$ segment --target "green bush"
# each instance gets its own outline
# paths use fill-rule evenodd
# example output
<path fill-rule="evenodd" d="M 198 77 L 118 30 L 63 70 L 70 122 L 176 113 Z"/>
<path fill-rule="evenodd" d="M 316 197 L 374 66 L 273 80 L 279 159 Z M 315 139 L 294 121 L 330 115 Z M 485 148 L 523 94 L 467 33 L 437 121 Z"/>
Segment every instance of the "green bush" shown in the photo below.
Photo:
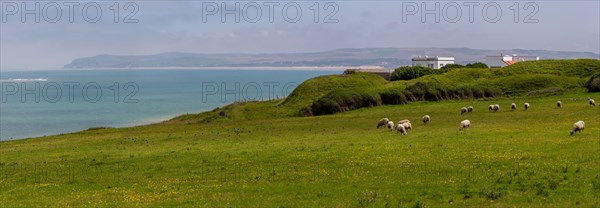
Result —
<path fill-rule="evenodd" d="M 331 114 L 339 112 L 343 112 L 360 108 L 365 107 L 369 107 L 382 105 L 381 97 L 378 93 L 374 93 L 362 90 L 338 89 L 340 90 L 335 90 L 322 97 L 313 103 L 310 107 L 310 115 L 320 115 Z M 300 114 L 309 114 L 305 111 L 308 109 L 304 109 Z"/>
<path fill-rule="evenodd" d="M 439 69 L 448 70 L 462 68 L 466 67 L 465 66 L 458 64 L 449 64 L 445 65 Z"/>
<path fill-rule="evenodd" d="M 357 70 L 355 69 L 346 69 L 343 73 L 344 75 L 348 75 L 357 73 Z"/>
<path fill-rule="evenodd" d="M 417 100 L 437 101 L 441 100 L 448 99 L 447 92 L 442 86 L 436 83 L 428 83 L 418 82 L 413 85 L 409 86 L 406 90 L 412 93 Z"/>
<path fill-rule="evenodd" d="M 405 104 L 409 102 L 409 101 L 402 90 L 398 89 L 389 89 L 385 91 L 380 93 L 380 95 L 381 99 L 384 104 Z"/>
<path fill-rule="evenodd" d="M 584 85 L 588 90 L 588 92 L 600 92 L 600 72 L 590 77 L 590 78 Z"/>
<path fill-rule="evenodd" d="M 467 68 L 489 68 L 488 65 L 485 64 L 480 62 L 476 62 L 474 63 L 470 63 L 464 66 Z"/>
<path fill-rule="evenodd" d="M 419 66 L 404 66 L 396 69 L 394 71 L 391 76 L 391 80 L 393 81 L 398 80 L 409 80 L 421 77 L 426 75 L 433 74 L 440 74 L 448 71 L 449 70 L 441 69 L 433 69 L 425 67 Z"/>
<path fill-rule="evenodd" d="M 410 86 L 403 90 L 396 88 L 387 89 L 377 93 L 364 90 L 339 89 L 331 92 L 317 100 L 310 106 L 300 110 L 299 115 L 303 116 L 322 115 L 331 114 L 348 111 L 364 107 L 378 106 L 384 104 L 405 104 L 409 102 L 422 101 L 438 101 L 452 99 L 468 99 L 491 98 L 498 98 L 503 96 L 502 91 L 496 88 L 479 86 L 473 87 L 474 86 L 452 88 L 448 88 L 436 83 L 429 83 L 419 82 Z"/>

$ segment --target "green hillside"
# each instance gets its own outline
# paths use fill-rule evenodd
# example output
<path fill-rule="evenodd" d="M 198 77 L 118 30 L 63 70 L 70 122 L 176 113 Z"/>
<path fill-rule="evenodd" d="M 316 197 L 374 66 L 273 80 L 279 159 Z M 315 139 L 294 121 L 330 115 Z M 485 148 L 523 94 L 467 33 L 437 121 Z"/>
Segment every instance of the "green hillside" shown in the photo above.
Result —
<path fill-rule="evenodd" d="M 0 142 L 0 202 L 5 207 L 327 207 L 600 207 L 600 108 L 588 105 L 588 97 L 600 101 L 600 93 L 589 93 L 582 87 L 585 81 L 600 70 L 597 60 L 537 62 L 544 67 L 527 62 L 501 69 L 459 69 L 406 81 L 388 82 L 376 76 L 362 73 L 319 77 L 306 81 L 285 99 L 262 102 L 236 103 L 204 113 L 184 115 L 162 123 L 128 128 L 97 128 L 75 133 L 12 141 Z M 367 95 L 384 100 L 391 90 L 416 98 L 400 105 L 383 103 L 323 116 L 299 116 L 302 110 L 325 98 L 349 98 L 352 103 L 361 102 L 352 98 Z M 414 128 L 405 136 L 375 126 L 383 116 L 395 121 L 409 118 Z M 572 124 L 580 119 L 586 122 L 585 131 L 569 136 Z M 458 123 L 465 119 L 472 121 L 467 131 L 458 131 Z M 472 105 L 475 112 L 460 115 L 459 108 Z M 500 112 L 487 111 L 487 105 L 495 103 L 501 106 Z M 422 115 L 431 115 L 431 122 L 425 125 L 420 122 Z M 513 101 L 520 107 L 512 112 L 509 107 Z M 485 94 L 502 90 L 502 97 Z M 522 108 L 524 101 L 531 104 L 529 111 Z M 471 98 L 450 97 L 454 92 Z M 559 99 L 564 106 L 558 109 L 555 104 Z M 538 81 L 555 82 L 537 85 Z"/>

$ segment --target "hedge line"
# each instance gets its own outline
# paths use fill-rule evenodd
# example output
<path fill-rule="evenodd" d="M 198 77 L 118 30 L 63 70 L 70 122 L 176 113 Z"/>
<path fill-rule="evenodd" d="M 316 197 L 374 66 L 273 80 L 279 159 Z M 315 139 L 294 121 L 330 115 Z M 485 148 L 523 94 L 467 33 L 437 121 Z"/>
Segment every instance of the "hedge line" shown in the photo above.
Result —
<path fill-rule="evenodd" d="M 311 106 L 305 108 L 300 111 L 300 116 L 305 116 L 322 115 L 338 113 L 365 107 L 379 106 L 385 104 L 404 104 L 417 101 L 437 101 L 453 99 L 466 99 L 495 98 L 502 97 L 503 93 L 500 89 L 480 86 L 476 86 L 448 88 L 435 83 L 425 83 L 419 82 L 403 90 L 397 89 L 389 89 L 379 92 L 373 92 L 365 90 L 357 89 L 352 90 L 348 89 L 341 89 L 332 91 L 314 102 Z"/>

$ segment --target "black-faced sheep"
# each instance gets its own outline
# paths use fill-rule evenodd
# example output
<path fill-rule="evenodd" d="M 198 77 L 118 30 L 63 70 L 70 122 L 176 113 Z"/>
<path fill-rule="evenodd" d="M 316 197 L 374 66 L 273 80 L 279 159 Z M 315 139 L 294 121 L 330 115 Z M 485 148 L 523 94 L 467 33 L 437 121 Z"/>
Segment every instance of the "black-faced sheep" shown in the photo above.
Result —
<path fill-rule="evenodd" d="M 386 126 L 389 122 L 390 120 L 387 118 L 382 118 L 382 119 L 378 121 L 377 126 L 377 128 L 380 128 L 382 126 Z"/>
<path fill-rule="evenodd" d="M 410 123 L 410 120 L 406 119 L 398 121 L 398 124 L 406 123 Z"/>
<path fill-rule="evenodd" d="M 562 108 L 562 102 L 561 101 L 557 101 L 556 104 L 557 108 Z"/>
<path fill-rule="evenodd" d="M 527 110 L 530 108 L 530 104 L 528 103 L 524 103 L 524 109 Z"/>
<path fill-rule="evenodd" d="M 389 123 L 388 121 L 387 128 L 391 131 L 393 131 L 395 126 L 394 127 L 394 122 L 390 121 Z"/>
<path fill-rule="evenodd" d="M 489 110 L 492 111 L 497 112 L 500 108 L 501 107 L 497 104 L 491 104 L 493 105 L 489 105 Z"/>
<path fill-rule="evenodd" d="M 401 134 L 406 135 L 407 133 L 406 129 L 405 129 L 404 125 L 400 124 L 397 124 L 396 129 L 397 133 L 403 133 Z"/>
<path fill-rule="evenodd" d="M 516 103 L 512 103 L 511 106 L 511 110 L 516 110 L 517 108 L 517 107 Z"/>
<path fill-rule="evenodd" d="M 468 113 L 471 113 L 473 110 L 473 106 L 468 106 L 467 109 Z"/>
<path fill-rule="evenodd" d="M 579 121 L 575 123 L 574 124 L 572 130 L 571 129 L 570 133 L 571 137 L 577 130 L 580 133 L 584 130 L 585 126 L 585 122 L 583 121 Z"/>
<path fill-rule="evenodd" d="M 428 124 L 428 123 L 430 120 L 430 116 L 428 115 L 424 115 L 426 116 L 423 116 L 422 120 L 424 124 Z"/>
<path fill-rule="evenodd" d="M 591 98 L 589 98 L 588 101 L 589 101 L 589 105 L 592 106 L 596 106 L 595 100 Z"/>
<path fill-rule="evenodd" d="M 460 113 L 461 115 L 468 112 L 468 109 L 466 107 L 462 107 L 460 110 Z"/>
<path fill-rule="evenodd" d="M 461 123 L 460 121 L 459 130 L 463 131 L 461 130 L 463 130 L 469 127 L 470 127 L 470 121 L 468 120 L 463 120 Z"/>
<path fill-rule="evenodd" d="M 400 124 L 404 126 L 404 127 L 407 131 L 412 130 L 412 126 L 410 122 L 404 122 L 406 123 L 402 123 Z"/>

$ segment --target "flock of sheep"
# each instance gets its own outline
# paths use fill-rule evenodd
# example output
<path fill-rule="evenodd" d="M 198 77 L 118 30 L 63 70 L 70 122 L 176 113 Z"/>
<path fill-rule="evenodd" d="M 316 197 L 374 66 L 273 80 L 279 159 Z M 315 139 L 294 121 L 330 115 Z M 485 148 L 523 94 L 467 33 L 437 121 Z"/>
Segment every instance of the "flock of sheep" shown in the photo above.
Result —
<path fill-rule="evenodd" d="M 412 130 L 412 125 L 408 119 L 398 121 L 396 125 L 393 124 L 395 123 L 387 118 L 381 118 L 377 124 L 377 128 L 383 127 L 387 127 L 391 131 L 396 131 L 396 133 L 400 133 L 405 136 L 409 130 Z M 585 126 L 585 121 L 579 121 L 574 123 L 573 127 L 570 132 L 571 137 L 576 131 L 580 133 L 584 130 Z M 469 120 L 462 120 L 459 125 L 459 131 L 462 131 L 471 126 Z M 459 110 L 461 115 L 473 112 L 473 106 L 469 106 L 467 107 L 463 107 Z M 489 111 L 497 112 L 500 108 L 499 104 L 493 104 L 488 107 Z M 431 119 L 429 115 L 422 116 L 422 122 L 427 125 Z M 591 98 L 588 98 L 588 102 L 590 106 L 596 106 L 595 100 Z M 556 101 L 556 108 L 562 108 L 562 101 Z M 530 107 L 530 103 L 524 103 L 524 110 L 528 110 Z M 511 110 L 516 110 L 517 106 L 514 102 L 511 105 Z"/>

